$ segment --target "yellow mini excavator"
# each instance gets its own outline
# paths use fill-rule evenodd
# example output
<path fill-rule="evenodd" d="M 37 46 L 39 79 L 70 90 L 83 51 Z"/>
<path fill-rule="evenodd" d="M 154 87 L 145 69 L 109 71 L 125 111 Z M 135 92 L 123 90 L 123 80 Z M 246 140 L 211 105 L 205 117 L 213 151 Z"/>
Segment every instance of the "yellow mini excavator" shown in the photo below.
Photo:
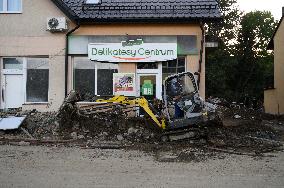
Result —
<path fill-rule="evenodd" d="M 105 112 L 121 106 L 126 107 L 133 106 L 137 109 L 144 109 L 144 113 L 148 114 L 155 124 L 162 132 L 161 141 L 175 141 L 185 139 L 193 139 L 198 138 L 204 134 L 202 126 L 206 125 L 206 122 L 215 118 L 215 111 L 213 107 L 204 102 L 199 95 L 197 86 L 194 75 L 190 72 L 181 73 L 173 75 L 166 78 L 163 85 L 163 98 L 161 102 L 161 108 L 157 110 L 150 102 L 143 97 L 130 98 L 123 96 L 117 96 L 107 99 L 96 99 L 97 104 L 93 107 L 92 111 L 101 110 Z"/>

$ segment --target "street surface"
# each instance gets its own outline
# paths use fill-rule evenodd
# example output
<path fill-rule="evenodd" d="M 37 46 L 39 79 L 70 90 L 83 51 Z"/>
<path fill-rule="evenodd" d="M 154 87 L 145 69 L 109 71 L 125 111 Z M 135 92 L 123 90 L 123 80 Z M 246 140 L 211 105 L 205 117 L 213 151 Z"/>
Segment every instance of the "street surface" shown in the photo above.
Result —
<path fill-rule="evenodd" d="M 257 158 L 249 156 L 230 155 L 224 154 L 224 159 L 216 158 L 211 158 L 201 162 L 190 162 L 186 163 L 168 162 L 156 162 L 155 157 L 150 154 L 139 151 L 109 150 L 91 149 L 84 149 L 72 147 L 22 146 L 18 146 L 0 145 L 0 188 L 15 187 L 44 188 L 49 187 L 59 188 L 64 187 L 76 188 L 95 187 L 182 187 L 225 187 L 223 188 L 233 187 L 237 188 L 244 187 L 256 188 L 279 187 L 284 187 L 284 152 L 272 153 L 270 157 Z"/>

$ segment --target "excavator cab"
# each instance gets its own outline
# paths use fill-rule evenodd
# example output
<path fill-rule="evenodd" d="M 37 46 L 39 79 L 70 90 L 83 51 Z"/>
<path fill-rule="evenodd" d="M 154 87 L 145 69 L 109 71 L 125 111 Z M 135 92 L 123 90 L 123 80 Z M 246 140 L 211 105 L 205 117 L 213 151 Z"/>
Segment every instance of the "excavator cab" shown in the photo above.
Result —
<path fill-rule="evenodd" d="M 186 127 L 190 127 L 200 123 L 204 118 L 204 102 L 200 97 L 198 91 L 198 87 L 196 83 L 195 78 L 193 74 L 189 72 L 185 72 L 171 76 L 166 78 L 164 82 L 163 101 L 166 118 L 168 121 L 168 129 L 176 129 Z"/>

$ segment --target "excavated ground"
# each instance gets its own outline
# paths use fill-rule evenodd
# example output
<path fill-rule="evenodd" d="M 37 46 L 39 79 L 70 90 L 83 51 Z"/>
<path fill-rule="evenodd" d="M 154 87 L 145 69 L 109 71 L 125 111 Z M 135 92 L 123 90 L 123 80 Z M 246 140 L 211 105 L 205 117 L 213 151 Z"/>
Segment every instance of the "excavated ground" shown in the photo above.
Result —
<path fill-rule="evenodd" d="M 0 114 L 3 117 L 13 115 L 17 116 L 28 115 L 22 126 L 32 135 L 34 139 L 27 139 L 27 135 L 20 130 L 0 132 L 1 143 L 4 144 L 28 145 L 32 144 L 37 145 L 43 144 L 52 145 L 79 146 L 85 148 L 117 149 L 123 148 L 129 150 L 141 150 L 153 154 L 158 161 L 165 162 L 185 162 L 194 161 L 198 162 L 210 158 L 223 158 L 222 153 L 227 153 L 243 155 L 262 156 L 268 152 L 283 150 L 282 144 L 284 140 L 284 118 L 266 115 L 251 109 L 219 107 L 218 112 L 223 124 L 209 123 L 203 128 L 208 132 L 208 136 L 203 139 L 195 140 L 184 140 L 177 142 L 170 142 L 164 143 L 159 140 L 161 133 L 150 120 L 139 118 L 125 118 L 118 113 L 103 113 L 99 115 L 92 115 L 88 117 L 77 114 L 74 110 L 70 109 L 66 111 L 66 116 L 58 115 L 58 113 L 40 113 L 35 111 L 29 112 L 22 112 L 12 111 Z"/>

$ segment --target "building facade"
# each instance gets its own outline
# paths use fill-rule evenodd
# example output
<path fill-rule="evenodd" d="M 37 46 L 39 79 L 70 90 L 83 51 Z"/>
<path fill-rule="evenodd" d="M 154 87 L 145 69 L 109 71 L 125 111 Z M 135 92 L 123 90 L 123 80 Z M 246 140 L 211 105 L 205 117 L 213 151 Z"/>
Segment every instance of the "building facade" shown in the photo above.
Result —
<path fill-rule="evenodd" d="M 284 113 L 284 59 L 284 6 L 282 9 L 282 17 L 274 34 L 269 44 L 268 49 L 270 50 L 274 50 L 274 87 L 266 90 L 264 92 L 264 102 L 265 112 L 268 113 L 278 115 L 283 115 Z"/>
<path fill-rule="evenodd" d="M 167 2 L 169 1 L 161 0 L 150 3 L 146 1 L 133 1 L 127 2 L 120 0 L 115 1 L 107 0 L 100 1 L 78 0 L 13 0 L 12 5 L 6 0 L 0 6 L 0 22 L 4 27 L 0 31 L 1 89 L 1 109 L 22 107 L 24 110 L 35 109 L 42 111 L 53 111 L 58 109 L 67 93 L 74 89 L 80 92 L 85 101 L 92 100 L 94 95 L 107 96 L 121 94 L 131 96 L 144 96 L 149 99 L 162 98 L 163 79 L 170 75 L 187 71 L 196 72 L 196 79 L 199 84 L 201 96 L 205 98 L 205 66 L 204 57 L 205 53 L 204 36 L 204 22 L 218 21 L 221 16 L 218 6 L 215 0 L 202 1 L 198 0 Z M 67 23 L 67 25 L 61 27 L 62 23 Z"/>

